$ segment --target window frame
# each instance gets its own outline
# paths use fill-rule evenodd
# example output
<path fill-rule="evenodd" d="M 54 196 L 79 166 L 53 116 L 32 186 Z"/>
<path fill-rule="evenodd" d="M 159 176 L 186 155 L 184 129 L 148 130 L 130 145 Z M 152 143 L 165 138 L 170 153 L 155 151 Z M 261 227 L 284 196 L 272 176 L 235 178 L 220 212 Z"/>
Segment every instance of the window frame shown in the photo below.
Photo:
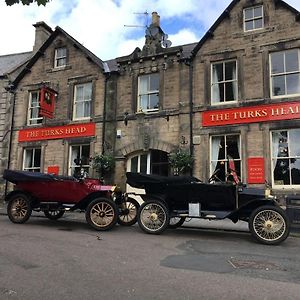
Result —
<path fill-rule="evenodd" d="M 55 49 L 54 60 L 54 68 L 62 68 L 66 66 L 67 66 L 67 56 L 68 58 L 67 52 L 67 48 L 65 47 L 58 47 Z M 63 49 L 65 50 L 65 54 L 61 56 L 58 56 L 58 51 L 59 49 Z M 64 64 L 62 65 L 58 65 L 58 62 L 62 60 L 64 60 Z"/>
<path fill-rule="evenodd" d="M 238 138 L 239 159 L 235 158 L 231 159 L 235 162 L 233 163 L 239 162 L 240 166 L 240 174 L 236 173 L 241 181 L 242 181 L 243 168 L 242 165 L 243 160 L 242 155 L 242 138 L 240 133 L 227 133 L 225 134 L 214 134 L 210 135 L 209 142 L 210 151 L 209 154 L 210 155 L 209 160 L 209 177 L 211 176 L 216 169 L 218 164 L 218 162 L 224 162 L 225 164 L 225 169 L 224 167 L 225 173 L 225 182 L 226 180 L 226 175 L 230 173 L 229 171 L 228 173 L 228 166 L 229 162 L 227 150 L 227 141 L 226 141 L 228 136 L 237 136 Z M 225 153 L 225 157 L 224 159 L 220 159 L 214 160 L 212 158 L 213 147 L 212 146 L 212 141 L 214 137 L 220 137 L 225 139 L 224 144 L 225 142 L 225 150 L 224 148 Z M 215 162 L 215 167 L 213 170 L 213 162 Z M 237 171 L 237 167 L 236 170 Z"/>
<path fill-rule="evenodd" d="M 287 92 L 287 76 L 293 74 L 299 74 L 299 80 L 300 78 L 300 48 L 293 48 L 291 49 L 287 49 L 280 51 L 276 51 L 269 53 L 269 71 L 270 91 L 270 95 L 272 99 L 276 99 L 284 97 L 295 97 L 300 95 L 300 92 L 295 94 L 287 94 L 287 93 L 280 95 L 273 95 L 273 78 L 277 76 L 284 76 L 285 80 L 285 92 Z M 286 52 L 292 51 L 296 49 L 297 51 L 298 49 L 298 71 L 292 71 L 288 72 L 285 70 L 281 73 L 272 74 L 272 54 L 280 53 L 284 53 L 284 68 L 286 68 L 285 59 Z"/>
<path fill-rule="evenodd" d="M 34 91 L 29 91 L 29 97 L 27 115 L 27 125 L 29 126 L 33 126 L 41 124 L 43 121 L 43 116 L 35 118 L 32 117 L 32 113 L 33 109 L 40 109 L 40 90 L 32 90 Z M 32 98 L 33 93 L 36 93 L 37 95 L 37 100 L 38 98 L 37 104 L 36 106 L 32 106 Z M 33 122 L 36 121 L 36 123 Z"/>
<path fill-rule="evenodd" d="M 300 135 L 300 129 L 298 128 L 290 128 L 288 129 L 279 129 L 271 130 L 270 133 L 270 147 L 271 167 L 271 171 L 272 187 L 275 189 L 288 190 L 295 189 L 299 189 L 300 186 L 300 182 L 299 184 L 292 184 L 292 176 L 291 172 L 290 163 L 291 159 L 300 159 L 300 155 L 296 156 L 298 155 L 291 156 L 290 153 L 291 150 L 289 132 L 293 130 L 298 130 Z M 275 183 L 274 172 L 275 170 L 274 165 L 274 161 L 276 158 L 276 164 L 278 159 L 284 160 L 288 160 L 289 164 L 289 178 L 290 184 L 284 185 L 286 184 L 277 184 Z M 287 132 L 287 138 L 288 156 L 285 157 L 275 156 L 273 152 L 273 133 L 278 132 L 283 132 L 283 131 Z"/>
<path fill-rule="evenodd" d="M 137 112 L 139 112 L 150 113 L 159 111 L 160 99 L 160 74 L 158 73 L 152 73 L 148 74 L 138 75 L 138 86 L 137 105 Z M 148 102 L 146 103 L 149 103 L 149 99 L 150 99 L 149 95 L 155 95 L 153 94 L 157 94 L 158 100 L 157 108 L 143 109 L 141 106 L 141 96 L 147 95 L 148 97 Z M 150 82 L 151 76 L 158 76 L 158 90 L 150 90 Z M 148 81 L 147 85 L 148 85 L 147 89 L 147 93 L 143 94 L 142 95 L 140 91 L 141 89 L 141 78 L 146 78 L 144 77 L 148 77 Z"/>
<path fill-rule="evenodd" d="M 93 82 L 91 81 L 87 81 L 89 82 L 78 83 L 74 84 L 73 89 L 73 120 L 88 120 L 91 118 L 92 114 L 93 93 Z M 81 86 L 85 87 L 84 86 L 88 85 L 89 83 L 91 86 L 91 88 L 90 99 L 86 100 L 87 99 L 79 100 L 81 101 L 76 100 L 77 96 L 77 87 Z M 79 117 L 76 116 L 76 110 L 78 103 L 86 103 L 88 102 L 90 103 L 90 107 L 89 116 Z"/>
<path fill-rule="evenodd" d="M 259 30 L 264 29 L 265 25 L 264 14 L 264 9 L 263 5 L 255 5 L 257 6 L 248 7 L 243 9 L 243 22 L 244 32 L 250 32 Z M 252 11 L 253 12 L 255 8 L 259 8 L 260 6 L 262 10 L 262 12 L 261 16 L 257 17 L 254 16 L 254 12 L 252 18 L 246 20 L 246 16 L 245 15 L 246 11 L 251 9 Z M 246 28 L 246 21 L 252 21 L 253 24 L 253 21 L 255 25 L 255 20 L 259 20 L 260 18 L 262 21 L 262 27 L 250 29 L 248 31 Z"/>
<path fill-rule="evenodd" d="M 35 172 L 41 172 L 42 162 L 42 151 L 41 147 L 29 147 L 27 148 L 23 148 L 23 155 L 22 170 L 26 171 Z M 26 167 L 25 164 L 28 151 L 32 151 L 32 156 L 31 160 L 32 162 L 30 167 Z M 39 150 L 40 152 L 40 159 L 39 166 L 37 167 L 34 166 L 36 151 Z"/>
<path fill-rule="evenodd" d="M 233 58 L 233 59 L 224 60 L 212 62 L 210 63 L 211 77 L 211 85 L 210 89 L 211 97 L 210 102 L 212 106 L 221 105 L 225 105 L 238 102 L 239 94 L 239 87 L 238 64 L 238 60 L 237 58 Z M 224 99 L 226 94 L 225 92 L 226 90 L 226 83 L 231 83 L 229 82 L 236 83 L 236 98 L 235 100 L 225 101 L 227 100 L 217 102 L 213 102 L 213 95 L 214 97 L 213 89 L 214 85 L 218 84 L 218 87 L 220 84 L 224 84 Z M 227 62 L 235 62 L 236 68 L 235 73 L 236 71 L 236 79 L 229 80 L 225 80 L 225 75 L 226 71 L 225 66 Z M 223 76 L 224 80 L 216 82 L 213 81 L 213 65 L 223 64 Z"/>

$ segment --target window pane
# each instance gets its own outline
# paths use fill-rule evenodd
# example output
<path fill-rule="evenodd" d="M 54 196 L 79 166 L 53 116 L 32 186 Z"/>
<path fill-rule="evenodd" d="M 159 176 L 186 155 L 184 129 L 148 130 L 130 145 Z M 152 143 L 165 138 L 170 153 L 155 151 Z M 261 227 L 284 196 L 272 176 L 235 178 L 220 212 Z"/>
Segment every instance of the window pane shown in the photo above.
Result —
<path fill-rule="evenodd" d="M 300 93 L 300 74 L 291 74 L 286 76 L 287 88 L 287 94 L 296 94 Z"/>
<path fill-rule="evenodd" d="M 148 109 L 156 109 L 158 108 L 159 98 L 157 94 L 151 94 L 149 98 L 149 103 L 150 101 Z"/>
<path fill-rule="evenodd" d="M 92 84 L 90 83 L 86 84 L 84 86 L 84 99 L 87 100 L 91 99 L 92 91 Z"/>
<path fill-rule="evenodd" d="M 299 71 L 298 51 L 299 50 L 292 50 L 290 51 L 286 51 L 285 58 L 286 70 L 284 71 L 288 72 Z"/>
<path fill-rule="evenodd" d="M 148 76 L 143 76 L 139 77 L 140 81 L 139 83 L 140 94 L 146 94 L 148 90 Z"/>
<path fill-rule="evenodd" d="M 233 88 L 234 90 L 234 84 L 231 82 L 227 82 L 225 85 L 225 90 L 226 88 L 225 95 L 225 101 L 231 101 L 235 100 L 234 92 Z"/>
<path fill-rule="evenodd" d="M 228 155 L 234 159 L 238 159 L 240 158 L 239 149 L 239 136 L 235 135 L 229 135 L 226 137 L 227 147 L 227 157 Z"/>
<path fill-rule="evenodd" d="M 290 167 L 291 169 L 291 174 L 292 184 L 300 184 L 300 159 L 291 159 Z"/>
<path fill-rule="evenodd" d="M 214 64 L 213 67 L 213 76 L 212 80 L 214 84 L 215 83 L 220 82 L 224 80 L 223 75 L 223 63 L 219 64 Z"/>
<path fill-rule="evenodd" d="M 271 56 L 271 70 L 272 74 L 283 73 L 284 71 L 284 56 L 283 52 L 279 52 L 277 53 L 272 53 Z"/>
<path fill-rule="evenodd" d="M 91 103 L 89 100 L 88 102 L 84 102 L 84 117 L 88 117 L 90 116 L 91 108 Z"/>
<path fill-rule="evenodd" d="M 41 157 L 41 149 L 35 149 L 34 154 L 34 163 L 33 167 L 40 167 Z"/>
<path fill-rule="evenodd" d="M 244 12 L 245 20 L 252 19 L 253 19 L 253 9 L 251 8 L 247 9 L 245 9 Z"/>
<path fill-rule="evenodd" d="M 77 103 L 76 106 L 76 118 L 80 118 L 84 117 L 84 104 L 82 101 L 81 103 Z"/>
<path fill-rule="evenodd" d="M 80 101 L 84 99 L 84 88 L 81 84 L 80 86 L 76 86 L 76 101 Z"/>
<path fill-rule="evenodd" d="M 227 62 L 225 65 L 225 80 L 235 80 L 236 78 L 236 62 L 234 61 L 230 62 Z"/>
<path fill-rule="evenodd" d="M 262 6 L 258 6 L 260 7 L 256 7 L 252 10 L 254 10 L 254 14 L 253 12 L 254 15 L 254 18 L 261 17 L 262 17 Z"/>
<path fill-rule="evenodd" d="M 148 95 L 144 95 L 140 97 L 140 109 L 145 110 L 147 110 L 148 97 L 149 99 Z"/>
<path fill-rule="evenodd" d="M 254 28 L 257 29 L 264 27 L 263 26 L 263 19 L 257 19 L 253 21 L 254 23 Z"/>
<path fill-rule="evenodd" d="M 25 159 L 24 166 L 26 169 L 31 167 L 32 165 L 33 153 L 33 149 L 26 149 L 25 152 Z"/>
<path fill-rule="evenodd" d="M 89 165 L 90 150 L 90 146 L 88 145 L 83 145 L 82 148 L 81 158 L 83 166 L 84 165 Z"/>
<path fill-rule="evenodd" d="M 153 74 L 151 75 L 150 76 L 150 90 L 152 91 L 159 90 L 159 75 L 157 74 Z"/>
<path fill-rule="evenodd" d="M 300 138 L 300 130 L 294 129 L 296 130 L 289 130 L 289 140 L 290 156 L 292 157 L 296 157 L 294 156 L 300 157 L 300 142 L 299 144 Z"/>
<path fill-rule="evenodd" d="M 274 96 L 284 95 L 285 93 L 285 76 L 277 76 L 272 78 L 273 82 L 273 91 L 272 91 Z"/>
<path fill-rule="evenodd" d="M 252 20 L 248 21 L 246 21 L 245 24 L 245 30 L 248 31 L 255 29 L 254 28 L 254 24 Z"/>
<path fill-rule="evenodd" d="M 274 170 L 274 183 L 278 185 L 290 185 L 289 166 L 289 160 L 287 159 L 278 159 Z"/>
<path fill-rule="evenodd" d="M 147 174 L 147 159 L 148 155 L 146 154 L 144 154 L 140 156 L 140 173 Z"/>
<path fill-rule="evenodd" d="M 132 158 L 131 161 L 131 172 L 137 173 L 138 171 L 138 156 L 136 156 Z"/>

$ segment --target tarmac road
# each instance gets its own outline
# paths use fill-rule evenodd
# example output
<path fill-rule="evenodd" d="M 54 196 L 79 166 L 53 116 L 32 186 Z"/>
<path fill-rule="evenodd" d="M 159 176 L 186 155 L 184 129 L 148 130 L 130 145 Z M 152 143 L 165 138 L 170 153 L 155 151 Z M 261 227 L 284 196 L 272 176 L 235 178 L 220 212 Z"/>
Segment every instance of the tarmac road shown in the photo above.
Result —
<path fill-rule="evenodd" d="M 58 221 L 49 221 L 40 214 L 32 217 L 26 224 L 19 225 L 11 223 L 2 212 L 0 219 L 0 299 L 44 299 L 187 299 L 299 299 L 300 283 L 300 258 L 299 253 L 300 241 L 298 237 L 292 236 L 279 246 L 267 246 L 256 243 L 248 232 L 242 231 L 183 228 L 165 231 L 161 236 L 145 234 L 135 225 L 131 227 L 117 226 L 110 231 L 104 232 L 96 232 L 85 223 L 84 214 L 70 214 Z"/>

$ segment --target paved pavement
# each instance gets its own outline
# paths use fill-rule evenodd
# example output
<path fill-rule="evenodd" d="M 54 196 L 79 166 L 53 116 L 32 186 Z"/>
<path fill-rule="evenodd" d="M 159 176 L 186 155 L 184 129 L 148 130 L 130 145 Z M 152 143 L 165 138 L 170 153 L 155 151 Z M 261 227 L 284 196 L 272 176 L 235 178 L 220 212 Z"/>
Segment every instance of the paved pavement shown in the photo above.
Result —
<path fill-rule="evenodd" d="M 207 220 L 192 218 L 194 219 L 188 219 L 183 225 L 183 227 L 198 229 L 197 228 L 212 230 L 234 231 L 237 232 L 249 232 L 248 226 L 248 222 L 238 221 L 237 223 L 233 223 L 231 220 L 227 219 L 215 221 L 216 220 Z M 300 225 L 291 225 L 291 231 L 290 235 L 300 238 Z M 68 212 L 65 216 L 68 218 L 73 218 L 75 219 L 84 217 L 84 214 L 79 213 L 75 212 Z M 6 206 L 4 202 L 0 200 L 0 215 L 6 215 Z M 39 213 L 34 213 L 33 216 L 43 217 L 43 214 Z"/>

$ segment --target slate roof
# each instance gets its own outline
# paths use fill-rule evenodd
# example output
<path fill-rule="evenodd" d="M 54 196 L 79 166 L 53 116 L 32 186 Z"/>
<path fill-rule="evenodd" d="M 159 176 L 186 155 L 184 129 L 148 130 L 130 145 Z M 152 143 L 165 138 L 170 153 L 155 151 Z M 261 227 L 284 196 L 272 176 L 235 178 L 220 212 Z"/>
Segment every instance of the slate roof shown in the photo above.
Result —
<path fill-rule="evenodd" d="M 19 53 L 6 55 L 0 56 L 0 76 L 4 76 L 7 72 L 8 73 L 12 71 L 17 67 L 23 64 L 24 63 L 31 57 L 32 53 L 33 52 L 22 52 L 24 53 Z"/>

